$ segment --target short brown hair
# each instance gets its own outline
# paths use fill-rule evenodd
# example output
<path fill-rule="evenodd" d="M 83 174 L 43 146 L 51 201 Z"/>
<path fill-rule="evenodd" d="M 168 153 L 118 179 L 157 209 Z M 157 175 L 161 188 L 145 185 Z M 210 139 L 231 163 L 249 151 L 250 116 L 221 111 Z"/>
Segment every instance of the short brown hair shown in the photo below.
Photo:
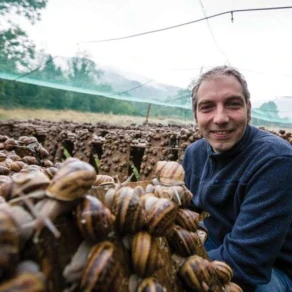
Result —
<path fill-rule="evenodd" d="M 245 77 L 239 72 L 236 68 L 224 65 L 225 66 L 217 66 L 213 68 L 202 74 L 196 82 L 192 90 L 192 108 L 194 116 L 196 119 L 197 100 L 198 96 L 197 95 L 200 85 L 201 86 L 202 82 L 208 79 L 214 78 L 218 76 L 226 75 L 235 77 L 239 82 L 241 84 L 242 90 L 246 104 L 248 104 L 248 103 L 250 99 L 250 94 Z"/>

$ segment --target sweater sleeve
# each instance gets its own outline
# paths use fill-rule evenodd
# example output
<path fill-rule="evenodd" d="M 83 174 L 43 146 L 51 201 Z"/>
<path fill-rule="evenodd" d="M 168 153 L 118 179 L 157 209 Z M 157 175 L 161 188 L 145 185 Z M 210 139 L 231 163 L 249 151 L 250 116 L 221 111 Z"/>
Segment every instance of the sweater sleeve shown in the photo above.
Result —
<path fill-rule="evenodd" d="M 292 176 L 292 157 L 279 157 L 271 159 L 259 168 L 252 176 L 246 187 L 245 196 L 242 203 L 239 214 L 231 232 L 226 235 L 222 244 L 219 248 L 209 251 L 208 253 L 211 260 L 219 260 L 227 262 L 233 268 L 234 274 L 233 280 L 243 287 L 245 291 L 253 291 L 257 284 L 263 284 L 269 281 L 273 264 L 283 245 L 291 224 L 292 218 L 292 192 L 291 188 Z"/>

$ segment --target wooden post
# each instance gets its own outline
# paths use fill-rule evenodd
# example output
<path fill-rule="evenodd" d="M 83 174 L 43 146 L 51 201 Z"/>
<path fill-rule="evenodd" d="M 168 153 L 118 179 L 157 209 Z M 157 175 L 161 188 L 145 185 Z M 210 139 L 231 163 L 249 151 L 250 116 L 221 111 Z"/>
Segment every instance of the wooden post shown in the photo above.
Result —
<path fill-rule="evenodd" d="M 148 124 L 149 115 L 151 107 L 151 103 L 149 103 L 147 112 L 146 117 L 145 124 Z"/>

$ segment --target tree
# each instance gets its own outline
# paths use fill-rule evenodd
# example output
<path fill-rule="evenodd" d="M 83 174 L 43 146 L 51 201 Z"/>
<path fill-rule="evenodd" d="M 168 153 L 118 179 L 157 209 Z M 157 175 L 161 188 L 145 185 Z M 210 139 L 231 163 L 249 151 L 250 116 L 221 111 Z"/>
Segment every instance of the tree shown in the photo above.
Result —
<path fill-rule="evenodd" d="M 1 64 L 7 64 L 1 70 L 13 71 L 16 67 L 17 62 L 23 66 L 26 66 L 26 59 L 34 57 L 34 45 L 25 32 L 19 25 L 18 21 L 22 18 L 26 19 L 32 24 L 39 20 L 40 20 L 41 12 L 46 6 L 48 0 L 1 0 L 0 5 L 0 56 Z"/>

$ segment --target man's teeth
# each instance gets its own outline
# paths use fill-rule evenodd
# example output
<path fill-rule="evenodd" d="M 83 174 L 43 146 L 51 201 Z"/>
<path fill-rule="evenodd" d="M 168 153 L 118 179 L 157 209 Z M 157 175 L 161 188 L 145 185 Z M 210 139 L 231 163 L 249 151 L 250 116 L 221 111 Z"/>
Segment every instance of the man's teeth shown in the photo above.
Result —
<path fill-rule="evenodd" d="M 222 135 L 225 134 L 229 133 L 229 131 L 214 131 L 214 133 Z"/>

